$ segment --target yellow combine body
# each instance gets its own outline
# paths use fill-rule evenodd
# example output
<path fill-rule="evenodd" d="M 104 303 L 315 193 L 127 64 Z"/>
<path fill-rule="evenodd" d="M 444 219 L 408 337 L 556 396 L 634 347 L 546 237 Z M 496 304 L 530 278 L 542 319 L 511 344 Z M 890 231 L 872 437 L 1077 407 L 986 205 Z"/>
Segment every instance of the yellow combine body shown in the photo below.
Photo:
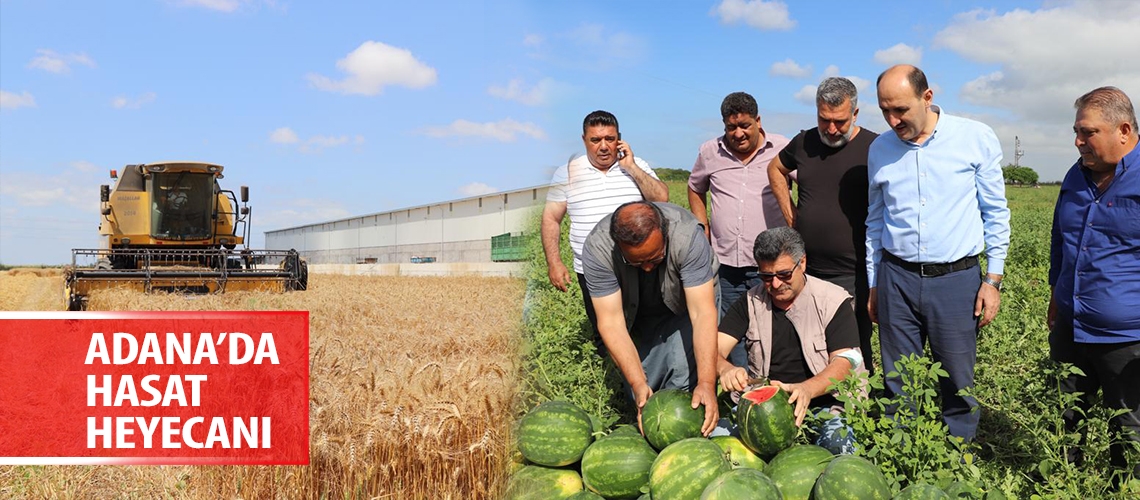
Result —
<path fill-rule="evenodd" d="M 164 162 L 125 166 L 121 178 L 112 170 L 112 178 L 118 178 L 114 188 L 101 185 L 100 249 L 73 249 L 71 265 L 65 273 L 65 299 L 68 310 L 83 310 L 90 291 L 121 287 L 148 292 L 214 293 L 240 290 L 282 292 L 307 289 L 307 265 L 295 250 L 253 250 L 245 247 L 249 232 L 248 188 L 242 186 L 240 203 L 232 191 L 222 190 L 219 184 L 224 167 L 214 164 L 190 162 Z"/>

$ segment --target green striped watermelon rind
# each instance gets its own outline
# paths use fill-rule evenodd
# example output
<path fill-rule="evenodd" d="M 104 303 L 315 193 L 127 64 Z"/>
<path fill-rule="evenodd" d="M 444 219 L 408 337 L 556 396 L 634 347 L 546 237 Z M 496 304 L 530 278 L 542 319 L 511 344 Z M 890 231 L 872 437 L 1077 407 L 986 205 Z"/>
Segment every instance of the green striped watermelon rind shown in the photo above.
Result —
<path fill-rule="evenodd" d="M 609 435 L 598 440 L 588 448 L 583 456 L 580 464 L 584 485 L 589 491 L 610 499 L 633 499 L 639 496 L 643 487 L 647 486 L 649 482 L 650 469 L 658 454 L 640 434 L 630 434 L 623 432 Z"/>
<path fill-rule="evenodd" d="M 778 453 L 792 445 L 800 431 L 795 424 L 795 419 L 792 407 L 788 402 L 788 393 L 772 386 L 765 386 L 743 394 L 740 399 L 736 413 L 736 421 L 742 441 L 754 452 L 763 459 L 770 460 Z M 759 393 L 763 397 L 756 397 Z"/>
<path fill-rule="evenodd" d="M 599 495 L 589 491 L 583 490 L 583 491 L 576 493 L 566 500 L 606 500 L 605 498 Z"/>
<path fill-rule="evenodd" d="M 725 458 L 720 447 L 705 438 L 687 438 L 672 444 L 661 451 L 651 467 L 650 476 L 650 492 L 653 500 L 696 500 L 708 485 L 720 475 L 732 470 L 731 465 Z"/>
<path fill-rule="evenodd" d="M 782 500 L 782 496 L 774 482 L 760 471 L 755 469 L 741 468 L 722 474 L 706 487 L 699 500 L 739 500 L 743 499 L 756 500 Z"/>
<path fill-rule="evenodd" d="M 569 465 L 579 461 L 587 448 L 593 440 L 593 426 L 590 416 L 583 410 L 572 403 L 564 401 L 549 401 L 536 406 L 521 419 L 517 434 L 518 448 L 525 458 L 535 464 L 552 467 Z"/>
<path fill-rule="evenodd" d="M 864 458 L 853 455 L 841 455 L 834 458 L 817 480 L 812 491 L 812 500 L 890 500 L 892 496 L 890 488 L 884 476 L 876 465 Z"/>
<path fill-rule="evenodd" d="M 719 446 L 726 453 L 726 457 L 734 469 L 739 468 L 750 468 L 762 471 L 766 468 L 766 462 L 754 453 L 738 438 L 731 436 L 716 436 L 709 439 Z"/>
<path fill-rule="evenodd" d="M 641 411 L 642 427 L 646 438 L 655 449 L 662 450 L 669 445 L 684 439 L 701 436 L 701 430 L 704 420 L 704 410 L 702 406 L 695 409 L 691 408 L 693 393 L 675 389 L 665 389 L 652 394 L 646 402 Z"/>
<path fill-rule="evenodd" d="M 765 474 L 775 482 L 785 500 L 809 500 L 812 489 L 817 479 L 833 458 L 832 453 L 826 449 L 815 445 L 804 445 L 793 446 L 781 452 L 768 463 L 764 470 Z"/>
<path fill-rule="evenodd" d="M 895 495 L 892 500 L 949 500 L 951 497 L 945 492 L 934 485 L 923 483 L 915 483 L 908 486 Z"/>
<path fill-rule="evenodd" d="M 527 465 L 512 476 L 504 496 L 505 500 L 562 500 L 567 499 L 583 490 L 582 480 L 577 471 L 570 469 L 560 469 L 544 467 L 536 465 Z"/>

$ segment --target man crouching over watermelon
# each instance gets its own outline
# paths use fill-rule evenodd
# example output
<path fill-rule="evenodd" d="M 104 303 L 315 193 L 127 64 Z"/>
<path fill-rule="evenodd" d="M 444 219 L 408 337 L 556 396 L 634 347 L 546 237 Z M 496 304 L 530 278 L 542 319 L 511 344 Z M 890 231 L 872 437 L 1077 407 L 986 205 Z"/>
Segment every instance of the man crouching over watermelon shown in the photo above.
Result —
<path fill-rule="evenodd" d="M 831 379 L 843 380 L 855 370 L 865 371 L 852 298 L 841 286 L 806 275 L 806 257 L 803 238 L 793 228 L 781 227 L 764 231 L 756 238 L 753 250 L 762 283 L 751 289 L 728 309 L 719 326 L 718 345 L 718 375 L 724 390 L 743 391 L 750 383 L 750 379 L 766 379 L 789 394 L 788 402 L 792 405 L 796 426 L 801 426 L 807 412 L 827 409 L 838 415 L 819 427 L 817 444 L 837 454 L 855 452 L 853 432 L 838 432 L 845 427 L 838 413 L 843 407 L 828 389 Z M 745 341 L 748 363 L 747 371 L 730 363 L 726 357 L 740 340 Z"/>
<path fill-rule="evenodd" d="M 701 430 L 702 435 L 710 435 L 719 417 L 716 392 L 717 328 L 717 260 L 701 226 L 690 212 L 672 203 L 638 201 L 624 204 L 600 221 L 586 238 L 582 257 L 588 290 L 597 316 L 597 328 L 608 351 L 630 387 L 631 396 L 637 407 L 639 424 L 642 410 L 651 393 L 663 389 L 692 390 L 692 409 L 704 404 L 705 417 Z"/>

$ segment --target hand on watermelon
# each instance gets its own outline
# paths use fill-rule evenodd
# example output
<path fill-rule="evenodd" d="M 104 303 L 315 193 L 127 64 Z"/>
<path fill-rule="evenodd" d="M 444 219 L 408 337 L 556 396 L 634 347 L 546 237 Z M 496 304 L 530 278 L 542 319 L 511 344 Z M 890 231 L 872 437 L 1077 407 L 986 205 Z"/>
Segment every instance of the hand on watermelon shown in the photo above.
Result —
<path fill-rule="evenodd" d="M 748 383 L 749 378 L 745 369 L 741 367 L 733 366 L 720 374 L 720 383 L 725 391 L 743 391 Z"/>
<path fill-rule="evenodd" d="M 805 388 L 803 383 L 782 383 L 773 379 L 769 384 L 780 388 L 789 394 L 788 402 L 793 405 L 793 412 L 795 416 L 795 426 L 801 426 L 808 410 L 812 397 Z"/>
<path fill-rule="evenodd" d="M 695 409 L 704 404 L 705 412 L 705 418 L 701 430 L 702 435 L 707 437 L 715 428 L 719 418 L 719 408 L 716 397 L 715 385 L 711 383 L 698 382 L 693 393 L 692 408 Z"/>
<path fill-rule="evenodd" d="M 644 437 L 645 433 L 642 424 L 642 410 L 648 399 L 653 393 L 653 391 L 646 383 L 642 382 L 642 383 L 633 387 L 632 390 L 637 409 L 637 417 L 638 429 Z"/>

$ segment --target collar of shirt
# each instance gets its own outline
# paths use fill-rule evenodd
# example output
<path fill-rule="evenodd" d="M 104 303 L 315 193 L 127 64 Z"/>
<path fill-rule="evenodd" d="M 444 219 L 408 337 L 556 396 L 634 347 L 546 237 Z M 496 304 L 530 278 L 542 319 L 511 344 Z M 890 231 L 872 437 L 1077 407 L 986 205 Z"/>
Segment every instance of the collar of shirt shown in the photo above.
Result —
<path fill-rule="evenodd" d="M 1113 180 L 1104 192 L 1099 191 L 1095 182 L 1092 178 L 1088 169 L 1082 165 L 1078 167 L 1094 197 L 1102 196 L 1112 189 L 1118 179 L 1126 173 L 1129 169 L 1134 167 L 1140 159 L 1140 142 L 1133 149 L 1122 158 L 1116 167 Z"/>
<path fill-rule="evenodd" d="M 717 138 L 718 150 L 720 154 L 742 164 L 746 164 L 738 159 L 728 147 L 726 143 L 723 135 Z M 749 165 L 763 155 L 764 151 L 774 146 L 773 144 L 769 139 L 768 134 L 763 134 L 764 142 L 752 156 L 746 165 Z"/>

